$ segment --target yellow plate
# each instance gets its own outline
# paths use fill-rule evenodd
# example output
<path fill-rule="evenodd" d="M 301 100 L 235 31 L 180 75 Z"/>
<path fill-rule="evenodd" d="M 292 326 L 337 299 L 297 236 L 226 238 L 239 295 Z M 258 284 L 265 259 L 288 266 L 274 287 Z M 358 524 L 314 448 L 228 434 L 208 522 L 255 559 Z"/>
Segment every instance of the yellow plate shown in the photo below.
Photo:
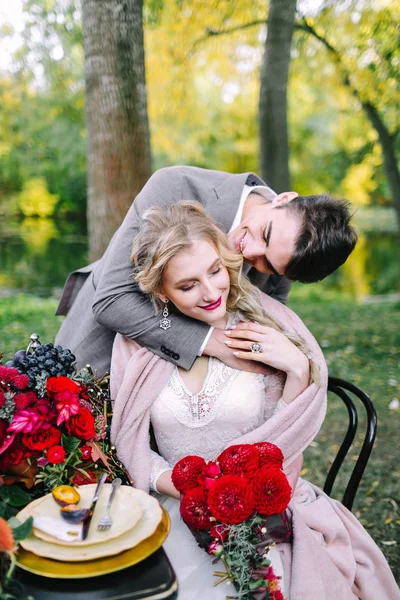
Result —
<path fill-rule="evenodd" d="M 131 492 L 130 496 L 133 503 L 139 503 L 143 513 L 136 526 L 115 538 L 107 539 L 100 543 L 83 546 L 76 543 L 65 546 L 53 542 L 49 542 L 32 535 L 21 541 L 21 547 L 41 557 L 66 562 L 77 562 L 88 561 L 115 555 L 132 548 L 154 533 L 162 518 L 162 512 L 161 507 L 157 499 L 142 491 L 134 488 L 130 488 Z M 20 518 L 24 516 L 24 510 L 16 516 Z"/>
<path fill-rule="evenodd" d="M 34 527 L 34 535 L 38 538 L 54 544 L 68 546 L 86 546 L 101 543 L 120 536 L 135 526 L 141 518 L 143 511 L 136 489 L 129 486 L 121 486 L 117 493 L 110 511 L 113 522 L 112 527 L 105 531 L 98 531 L 97 526 L 99 521 L 105 513 L 107 503 L 111 489 L 111 484 L 105 484 L 102 489 L 93 515 L 88 538 L 83 541 L 62 541 Z M 65 523 L 60 514 L 60 506 L 54 501 L 51 492 L 26 506 L 17 517 L 22 521 L 30 516 L 43 515 L 54 517 Z M 78 488 L 81 499 L 77 507 L 85 508 L 90 506 L 97 484 L 88 484 Z"/>
<path fill-rule="evenodd" d="M 100 576 L 121 570 L 134 565 L 140 562 L 148 557 L 161 547 L 168 534 L 170 527 L 170 521 L 168 513 L 162 507 L 162 518 L 155 532 L 136 546 L 116 556 L 83 562 L 63 562 L 41 557 L 23 549 L 20 549 L 17 556 L 17 565 L 22 569 L 38 575 L 51 578 L 74 579 Z"/>

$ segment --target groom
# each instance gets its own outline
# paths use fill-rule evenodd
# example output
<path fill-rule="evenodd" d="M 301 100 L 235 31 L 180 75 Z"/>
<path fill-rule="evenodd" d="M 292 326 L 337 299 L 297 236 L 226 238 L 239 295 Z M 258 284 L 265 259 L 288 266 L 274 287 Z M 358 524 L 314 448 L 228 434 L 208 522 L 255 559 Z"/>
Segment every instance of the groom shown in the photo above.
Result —
<path fill-rule="evenodd" d="M 281 302 L 286 302 L 291 281 L 312 282 L 321 280 L 342 265 L 354 248 L 357 237 L 351 225 L 348 203 L 334 199 L 327 195 L 299 197 L 295 192 L 287 192 L 277 195 L 257 176 L 251 173 L 235 174 L 182 166 L 160 169 L 148 181 L 132 205 L 101 259 L 71 274 L 67 280 L 56 315 L 67 314 L 55 341 L 70 350 L 76 355 L 79 368 L 89 362 L 99 375 L 109 370 L 113 340 L 116 332 L 136 340 L 156 354 L 185 369 L 189 369 L 198 355 L 203 354 L 216 357 L 233 367 L 250 370 L 249 362 L 234 358 L 223 342 L 224 337 L 221 331 L 179 314 L 174 314 L 171 327 L 165 331 L 160 328 L 160 315 L 156 316 L 150 300 L 141 292 L 133 281 L 130 257 L 132 242 L 139 230 L 143 212 L 151 207 L 173 204 L 182 200 L 195 200 L 201 203 L 227 235 L 232 248 L 242 255 L 249 279 L 260 289 Z"/>

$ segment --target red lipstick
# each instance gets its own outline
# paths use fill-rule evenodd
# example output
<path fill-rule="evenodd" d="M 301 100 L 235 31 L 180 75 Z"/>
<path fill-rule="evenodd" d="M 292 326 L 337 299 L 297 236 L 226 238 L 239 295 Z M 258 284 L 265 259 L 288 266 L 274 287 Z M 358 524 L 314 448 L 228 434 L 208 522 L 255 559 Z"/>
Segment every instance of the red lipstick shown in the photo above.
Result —
<path fill-rule="evenodd" d="M 199 307 L 203 309 L 206 310 L 213 310 L 217 308 L 221 305 L 222 299 L 222 295 L 217 301 L 211 304 L 204 306 Z"/>

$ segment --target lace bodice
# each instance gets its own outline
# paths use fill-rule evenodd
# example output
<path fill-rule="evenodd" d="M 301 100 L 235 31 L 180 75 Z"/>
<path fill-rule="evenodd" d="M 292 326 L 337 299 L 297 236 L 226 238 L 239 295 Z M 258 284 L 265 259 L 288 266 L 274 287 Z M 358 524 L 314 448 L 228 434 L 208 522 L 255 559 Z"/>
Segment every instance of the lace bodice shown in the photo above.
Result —
<path fill-rule="evenodd" d="M 186 386 L 181 377 L 177 368 L 175 368 L 166 386 L 154 402 L 151 409 L 151 420 L 160 455 L 152 451 L 151 488 L 156 490 L 156 481 L 163 472 L 172 468 L 175 463 L 186 455 L 197 454 L 210 461 L 235 439 L 259 426 L 285 405 L 280 399 L 284 383 L 284 374 L 279 374 L 267 376 L 236 370 L 211 357 L 208 362 L 208 370 L 201 391 L 193 394 Z"/>

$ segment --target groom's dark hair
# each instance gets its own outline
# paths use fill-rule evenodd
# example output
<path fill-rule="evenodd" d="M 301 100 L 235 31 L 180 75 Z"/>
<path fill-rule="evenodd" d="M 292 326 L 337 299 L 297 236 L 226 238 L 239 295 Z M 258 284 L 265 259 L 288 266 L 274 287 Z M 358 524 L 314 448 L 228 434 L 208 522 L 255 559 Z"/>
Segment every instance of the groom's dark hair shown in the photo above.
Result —
<path fill-rule="evenodd" d="M 357 239 L 356 231 L 350 224 L 351 216 L 350 203 L 344 200 L 337 200 L 327 194 L 308 196 L 300 196 L 278 209 L 289 211 L 300 220 L 302 224 L 296 240 L 295 251 L 285 270 L 285 274 L 290 280 L 308 283 L 320 281 L 333 272 L 345 262 L 355 246 Z"/>

